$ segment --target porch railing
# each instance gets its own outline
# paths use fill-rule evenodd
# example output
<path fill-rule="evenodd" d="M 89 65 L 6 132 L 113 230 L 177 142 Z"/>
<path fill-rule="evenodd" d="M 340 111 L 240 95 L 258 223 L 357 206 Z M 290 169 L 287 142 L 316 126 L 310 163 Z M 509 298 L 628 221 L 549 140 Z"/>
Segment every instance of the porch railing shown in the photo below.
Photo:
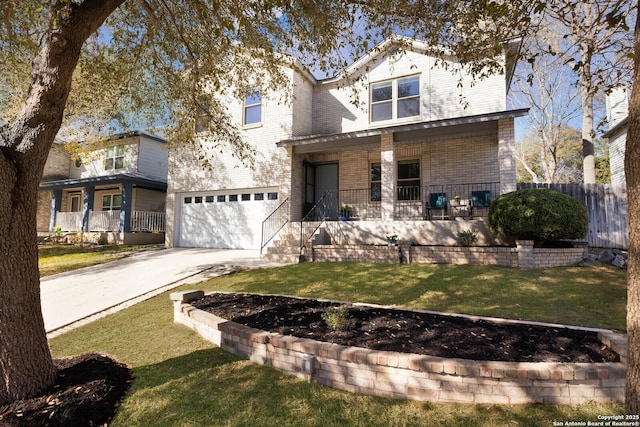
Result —
<path fill-rule="evenodd" d="M 263 221 L 262 225 L 261 246 L 260 253 L 262 254 L 263 249 L 288 222 L 289 220 L 290 202 L 288 198 L 283 202 Z"/>
<path fill-rule="evenodd" d="M 138 232 L 165 232 L 166 228 L 166 215 L 162 212 L 138 211 L 132 211 L 131 224 L 131 231 Z M 113 211 L 89 211 L 89 216 L 88 231 L 109 231 L 111 232 L 120 230 L 120 211 L 115 210 Z M 77 232 L 83 230 L 83 212 L 56 212 L 56 226 L 59 226 L 62 231 L 69 232 Z"/>
<path fill-rule="evenodd" d="M 482 182 L 480 183 L 472 183 L 414 186 L 401 186 L 396 188 L 396 195 L 394 217 L 398 219 L 429 219 L 428 209 L 433 203 L 432 199 L 434 195 L 443 197 L 448 203 L 458 195 L 462 199 L 473 202 L 473 216 L 478 217 L 487 216 L 489 203 L 499 195 L 500 187 L 500 182 Z M 381 219 L 381 195 L 379 189 L 366 188 L 366 189 L 339 190 L 339 202 L 341 206 L 348 205 L 351 209 L 351 217 L 358 219 Z"/>
<path fill-rule="evenodd" d="M 56 212 L 56 222 L 55 226 L 59 227 L 63 231 L 71 231 L 76 232 L 82 230 L 83 222 L 83 216 L 82 212 Z"/>
<path fill-rule="evenodd" d="M 89 211 L 89 231 L 118 231 L 120 228 L 120 210 L 115 210 L 111 211 Z"/>
<path fill-rule="evenodd" d="M 380 193 L 367 188 L 368 189 L 359 189 L 339 190 L 339 202 L 340 206 L 346 205 L 351 207 L 351 216 L 360 219 L 381 219 L 381 214 Z"/>
<path fill-rule="evenodd" d="M 303 256 L 304 249 L 309 241 L 325 221 L 336 211 L 335 200 L 335 193 L 330 192 L 326 192 L 316 203 L 301 221 L 300 233 L 300 257 Z"/>
<path fill-rule="evenodd" d="M 434 206 L 435 201 L 440 198 L 448 204 L 453 200 L 457 198 L 469 201 L 469 205 L 473 207 L 473 217 L 484 217 L 488 215 L 488 209 L 490 201 L 496 198 L 500 193 L 500 182 L 484 182 L 482 183 L 473 183 L 430 185 L 420 187 L 416 186 L 399 187 L 395 207 L 394 218 L 413 219 L 421 218 L 425 219 L 429 217 L 428 209 L 441 206 Z"/>
<path fill-rule="evenodd" d="M 131 219 L 131 231 L 146 232 L 165 232 L 165 214 L 162 212 L 140 211 L 133 211 Z"/>

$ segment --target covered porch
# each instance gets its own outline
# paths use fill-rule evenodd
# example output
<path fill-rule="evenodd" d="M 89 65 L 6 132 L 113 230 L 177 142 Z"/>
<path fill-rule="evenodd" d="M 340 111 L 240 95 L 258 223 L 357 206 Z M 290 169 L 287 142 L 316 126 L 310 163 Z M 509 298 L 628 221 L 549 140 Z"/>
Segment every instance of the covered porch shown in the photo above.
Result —
<path fill-rule="evenodd" d="M 69 179 L 41 182 L 40 191 L 50 193 L 49 225 L 48 234 L 55 231 L 74 233 L 94 233 L 100 236 L 109 236 L 109 240 L 118 243 L 132 240 L 126 236 L 131 234 L 148 233 L 158 235 L 157 240 L 161 243 L 165 230 L 165 212 L 164 214 L 167 183 L 137 174 L 116 174 L 118 175 L 78 179 Z M 150 239 L 140 238 L 135 240 L 146 241 Z M 47 214 L 46 210 L 42 208 L 42 215 Z"/>
<path fill-rule="evenodd" d="M 461 219 L 480 219 L 486 217 L 491 200 L 499 195 L 516 189 L 514 119 L 526 114 L 527 110 L 523 109 L 434 121 L 394 126 L 329 135 L 302 137 L 281 141 L 277 145 L 288 148 L 292 161 L 290 221 L 319 221 L 336 219 L 370 221 L 399 221 L 410 220 L 433 221 Z"/>

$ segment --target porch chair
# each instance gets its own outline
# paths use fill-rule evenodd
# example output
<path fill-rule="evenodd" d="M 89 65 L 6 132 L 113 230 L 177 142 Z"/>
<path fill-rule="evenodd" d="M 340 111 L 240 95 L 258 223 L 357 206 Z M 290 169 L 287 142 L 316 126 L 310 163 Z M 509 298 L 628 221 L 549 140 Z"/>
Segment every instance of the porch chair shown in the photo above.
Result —
<path fill-rule="evenodd" d="M 427 219 L 431 220 L 431 219 L 435 218 L 440 219 L 448 219 L 447 198 L 445 193 L 441 192 L 439 193 L 430 193 L 429 200 L 426 208 L 427 212 Z"/>
<path fill-rule="evenodd" d="M 490 190 L 477 190 L 472 192 L 471 202 L 472 216 L 473 214 L 473 210 L 479 208 L 489 208 L 491 201 L 490 194 Z"/>

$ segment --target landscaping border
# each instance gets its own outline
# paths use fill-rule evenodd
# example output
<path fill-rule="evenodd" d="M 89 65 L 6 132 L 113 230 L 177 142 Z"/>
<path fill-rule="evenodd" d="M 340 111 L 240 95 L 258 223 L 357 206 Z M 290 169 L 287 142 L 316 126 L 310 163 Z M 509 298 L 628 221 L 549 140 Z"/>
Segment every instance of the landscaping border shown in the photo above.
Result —
<path fill-rule="evenodd" d="M 455 264 L 492 265 L 519 268 L 542 268 L 571 265 L 581 262 L 588 254 L 588 245 L 574 243 L 575 247 L 569 248 L 539 248 L 534 246 L 531 240 L 516 241 L 516 247 L 500 246 L 476 246 L 470 247 L 448 246 L 416 246 L 402 242 L 397 246 L 363 245 L 316 245 L 312 247 L 311 261 L 318 262 L 391 262 L 400 261 L 408 263 Z"/>
<path fill-rule="evenodd" d="M 226 350 L 260 364 L 277 368 L 299 378 L 317 382 L 338 389 L 378 396 L 426 401 L 503 404 L 545 403 L 554 404 L 577 404 L 587 402 L 624 402 L 626 366 L 622 363 L 544 363 L 479 361 L 364 349 L 277 334 L 244 326 L 195 308 L 189 302 L 203 298 L 204 291 L 185 291 L 170 294 L 174 305 L 174 322 L 189 327 L 206 339 Z M 572 327 L 576 329 L 596 331 L 601 341 L 620 354 L 622 362 L 626 362 L 626 336 L 608 330 Z M 472 316 L 462 316 L 493 321 L 528 323 L 556 327 L 567 326 L 530 322 L 521 322 Z"/>

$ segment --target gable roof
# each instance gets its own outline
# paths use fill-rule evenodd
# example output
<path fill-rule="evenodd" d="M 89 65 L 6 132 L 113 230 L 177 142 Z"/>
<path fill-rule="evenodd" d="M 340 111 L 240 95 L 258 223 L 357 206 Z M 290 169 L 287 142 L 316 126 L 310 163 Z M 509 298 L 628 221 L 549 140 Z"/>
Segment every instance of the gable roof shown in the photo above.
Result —
<path fill-rule="evenodd" d="M 450 57 L 455 58 L 455 52 L 440 46 L 432 46 L 421 40 L 397 34 L 393 34 L 385 39 L 364 55 L 355 61 L 340 73 L 334 76 L 323 79 L 317 80 L 317 84 L 329 84 L 334 83 L 349 77 L 361 70 L 366 68 L 369 64 L 378 61 L 380 57 L 386 55 L 395 46 L 418 53 L 427 54 L 431 52 Z M 509 41 L 505 42 L 504 57 L 505 55 L 505 77 L 508 91 L 514 74 L 522 43 L 522 39 L 514 39 Z"/>
<path fill-rule="evenodd" d="M 628 117 L 625 117 L 624 119 L 619 122 L 614 126 L 602 135 L 603 138 L 610 138 L 616 134 L 620 132 L 621 132 L 625 131 L 628 123 Z"/>

